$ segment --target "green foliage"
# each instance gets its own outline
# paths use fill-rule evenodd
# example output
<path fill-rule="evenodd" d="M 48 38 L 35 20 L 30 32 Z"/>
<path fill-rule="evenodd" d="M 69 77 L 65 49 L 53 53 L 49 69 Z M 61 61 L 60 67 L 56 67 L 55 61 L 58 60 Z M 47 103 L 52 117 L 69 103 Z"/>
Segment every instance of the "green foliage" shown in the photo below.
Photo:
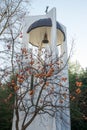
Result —
<path fill-rule="evenodd" d="M 87 130 L 87 121 L 85 120 L 77 119 L 79 120 L 75 119 L 77 120 L 73 119 L 71 119 L 71 130 Z"/>
<path fill-rule="evenodd" d="M 87 130 L 87 69 L 83 70 L 85 69 L 80 69 L 80 72 L 79 70 L 80 66 L 79 68 L 74 66 L 76 65 L 74 63 L 73 67 L 78 68 L 74 71 L 73 72 L 74 68 L 70 67 L 69 70 L 69 78 L 70 94 L 72 95 L 76 98 L 75 99 L 70 101 L 70 105 L 71 119 L 71 130 Z M 75 89 L 76 91 L 77 87 L 75 83 L 77 82 L 75 81 L 79 81 L 82 82 L 81 92 L 80 94 L 76 94 Z"/>
<path fill-rule="evenodd" d="M 12 93 L 11 89 L 9 88 L 7 87 L 9 86 L 3 85 L 4 86 L 0 87 L 0 130 L 11 130 L 12 123 L 13 111 L 13 107 L 14 97 L 10 98 L 12 99 L 7 100 L 7 96 L 8 97 L 10 93 Z"/>

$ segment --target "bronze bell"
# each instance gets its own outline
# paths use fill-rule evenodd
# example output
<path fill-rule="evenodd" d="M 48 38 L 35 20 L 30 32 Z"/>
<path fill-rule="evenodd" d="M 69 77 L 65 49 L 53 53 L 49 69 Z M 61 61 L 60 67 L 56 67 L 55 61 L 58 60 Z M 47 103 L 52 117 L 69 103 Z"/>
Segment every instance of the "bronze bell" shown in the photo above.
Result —
<path fill-rule="evenodd" d="M 46 43 L 44 44 L 49 43 L 49 41 L 47 37 L 47 33 L 44 34 L 44 40 L 43 38 L 42 43 Z"/>

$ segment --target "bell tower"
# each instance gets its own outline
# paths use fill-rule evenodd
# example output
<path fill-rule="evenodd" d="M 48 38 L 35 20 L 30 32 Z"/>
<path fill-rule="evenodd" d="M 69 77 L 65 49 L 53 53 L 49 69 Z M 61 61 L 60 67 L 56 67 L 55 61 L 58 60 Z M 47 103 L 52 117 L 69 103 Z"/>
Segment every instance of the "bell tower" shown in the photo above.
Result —
<path fill-rule="evenodd" d="M 54 99 L 53 102 L 54 102 L 58 105 L 55 106 L 59 106 L 61 107 L 57 108 L 53 117 L 49 115 L 45 114 L 44 113 L 44 118 L 46 118 L 42 124 L 41 125 L 40 115 L 37 115 L 37 116 L 28 128 L 25 129 L 28 130 L 66 130 L 70 130 L 70 119 L 69 100 L 69 83 L 68 76 L 67 53 L 67 47 L 66 32 L 66 27 L 57 21 L 56 20 L 56 10 L 57 9 L 53 8 L 48 13 L 44 15 L 30 16 L 25 18 L 23 24 L 23 47 L 28 48 L 29 43 L 30 45 L 31 43 L 32 47 L 36 47 L 38 49 L 39 57 L 43 49 L 46 50 L 47 50 L 47 54 L 51 54 L 51 58 L 52 62 L 56 62 L 57 58 L 60 63 L 60 70 L 63 70 L 55 78 L 56 70 L 57 66 L 53 65 L 55 70 L 55 73 L 51 80 L 51 82 L 55 83 L 55 85 L 54 85 L 56 89 L 55 92 L 60 93 L 61 93 L 63 99 L 61 101 L 60 97 L 61 98 L 60 94 L 57 96 L 54 95 Z M 56 83 L 59 81 L 62 80 L 63 83 L 57 87 L 56 87 Z M 14 114 L 13 125 L 13 129 L 11 130 L 16 130 L 15 127 L 14 123 L 15 121 L 15 116 Z M 46 63 L 50 61 L 50 57 L 48 61 L 46 58 Z M 57 99 L 58 102 L 55 102 L 57 97 Z M 66 78 L 67 80 L 65 83 Z M 61 104 L 63 105 L 60 106 L 60 105 Z M 20 125 L 21 127 L 21 122 Z M 65 78 L 63 78 L 64 76 Z M 21 130 L 20 128 L 19 130 Z M 58 77 L 59 76 L 59 79 Z M 65 94 L 67 95 L 64 95 Z"/>

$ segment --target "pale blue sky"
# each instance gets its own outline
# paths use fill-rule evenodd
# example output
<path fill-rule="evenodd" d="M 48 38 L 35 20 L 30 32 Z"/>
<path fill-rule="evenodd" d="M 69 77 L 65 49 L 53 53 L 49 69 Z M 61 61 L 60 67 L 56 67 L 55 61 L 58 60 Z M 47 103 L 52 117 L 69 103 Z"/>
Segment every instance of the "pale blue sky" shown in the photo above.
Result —
<path fill-rule="evenodd" d="M 71 59 L 77 59 L 80 63 L 82 67 L 87 67 L 87 63 L 86 58 L 87 52 L 86 54 L 87 50 L 87 0 L 31 0 L 31 6 L 29 7 L 30 9 L 30 15 L 37 15 L 41 14 L 43 15 L 45 11 L 47 5 L 48 7 L 49 5 L 49 10 L 54 7 L 56 7 L 57 13 L 57 20 L 66 26 L 67 30 L 67 35 L 68 47 L 71 42 L 73 38 L 74 40 L 75 38 L 75 44 L 74 49 L 75 47 L 74 51 L 75 51 L 73 55 L 73 58 Z"/>

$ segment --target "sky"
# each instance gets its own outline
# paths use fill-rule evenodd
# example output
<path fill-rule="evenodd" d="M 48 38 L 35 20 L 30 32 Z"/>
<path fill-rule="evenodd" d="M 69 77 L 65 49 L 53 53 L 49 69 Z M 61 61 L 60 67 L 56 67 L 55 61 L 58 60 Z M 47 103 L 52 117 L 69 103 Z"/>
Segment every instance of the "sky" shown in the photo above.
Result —
<path fill-rule="evenodd" d="M 73 61 L 77 61 L 75 60 L 79 61 L 80 65 L 85 68 L 86 67 L 87 67 L 86 55 L 87 49 L 87 0 L 30 0 L 30 7 L 29 5 L 30 10 L 29 15 L 41 15 L 45 14 L 46 5 L 47 6 L 49 6 L 49 10 L 48 11 L 52 9 L 54 7 L 56 7 L 57 21 L 58 21 L 64 25 L 66 26 L 67 32 L 67 37 L 68 51 L 68 53 L 71 47 L 72 41 L 73 40 L 74 40 L 73 53 L 71 59 Z"/>

